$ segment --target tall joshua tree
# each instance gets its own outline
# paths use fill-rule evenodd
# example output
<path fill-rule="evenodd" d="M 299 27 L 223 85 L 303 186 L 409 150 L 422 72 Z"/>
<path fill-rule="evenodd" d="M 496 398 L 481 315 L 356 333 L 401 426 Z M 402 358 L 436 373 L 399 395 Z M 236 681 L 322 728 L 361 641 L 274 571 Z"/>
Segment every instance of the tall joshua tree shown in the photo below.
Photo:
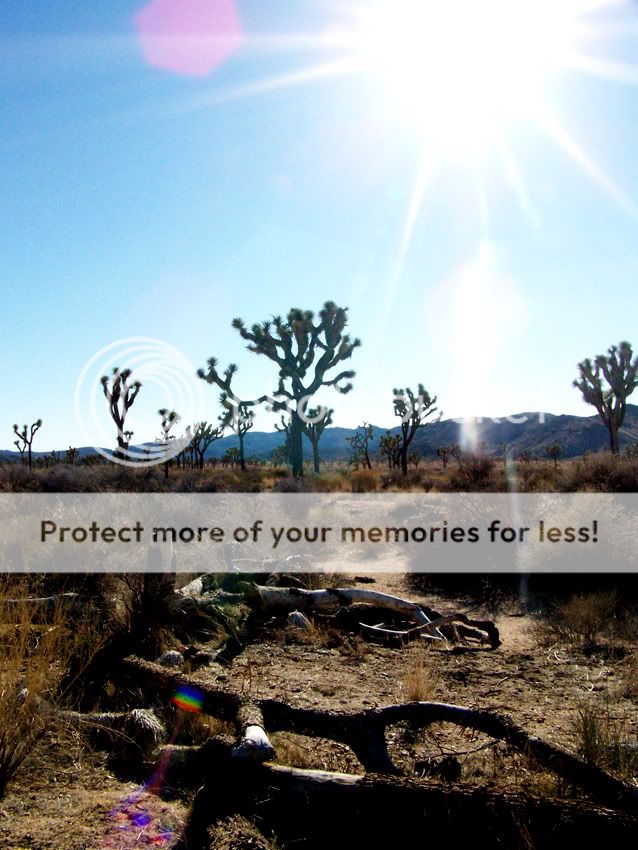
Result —
<path fill-rule="evenodd" d="M 197 369 L 197 375 L 208 383 L 217 385 L 222 391 L 220 395 L 220 403 L 225 410 L 219 418 L 222 430 L 229 426 L 237 435 L 239 442 L 239 460 L 242 471 L 246 470 L 245 463 L 244 438 L 246 433 L 253 427 L 255 414 L 252 408 L 261 400 L 241 400 L 232 389 L 233 379 L 238 370 L 236 364 L 229 364 L 223 374 L 219 374 L 217 358 L 211 357 L 207 362 L 207 370 Z"/>
<path fill-rule="evenodd" d="M 127 432 L 124 428 L 126 417 L 136 398 L 142 385 L 139 381 L 128 382 L 132 373 L 130 369 L 121 370 L 115 366 L 111 376 L 102 376 L 101 381 L 105 397 L 109 405 L 109 411 L 117 430 L 117 440 L 118 450 L 115 456 L 123 459 L 127 457 L 131 432 Z"/>
<path fill-rule="evenodd" d="M 278 386 L 273 396 L 284 401 L 279 407 L 287 406 L 290 411 L 290 447 L 293 476 L 303 476 L 303 455 L 302 436 L 304 429 L 304 410 L 307 403 L 321 388 L 331 386 L 344 395 L 352 389 L 353 370 L 344 370 L 329 378 L 328 373 L 351 356 L 353 352 L 361 343 L 359 339 L 352 339 L 344 331 L 347 324 L 347 308 L 338 307 L 334 302 L 326 302 L 320 311 L 317 320 L 313 312 L 292 308 L 284 320 L 280 315 L 248 328 L 239 317 L 232 322 L 233 326 L 249 344 L 248 348 L 254 353 L 268 357 L 278 367 Z M 263 397 L 257 401 L 267 401 L 269 397 Z"/>
<path fill-rule="evenodd" d="M 593 363 L 589 358 L 578 364 L 580 379 L 573 382 L 574 386 L 580 390 L 585 401 L 595 407 L 609 433 L 610 449 L 613 454 L 619 454 L 619 431 L 625 419 L 627 399 L 638 385 L 638 356 L 634 359 L 631 345 L 627 342 L 622 342 L 617 346 L 611 346 L 606 355 L 598 355 Z"/>
<path fill-rule="evenodd" d="M 27 451 L 28 468 L 32 469 L 32 444 L 36 433 L 43 424 L 41 419 L 38 419 L 28 427 L 25 423 L 20 431 L 18 424 L 14 424 L 13 429 L 20 441 L 14 441 L 20 452 L 22 461 L 25 450 Z"/>
<path fill-rule="evenodd" d="M 426 420 L 436 412 L 436 396 L 432 398 L 422 384 L 418 384 L 418 394 L 416 396 L 410 388 L 402 389 L 394 389 L 394 397 L 393 402 L 395 415 L 401 418 L 401 444 L 399 448 L 399 455 L 401 468 L 403 475 L 408 475 L 408 450 L 418 430 L 426 424 Z"/>
<path fill-rule="evenodd" d="M 162 408 L 158 412 L 161 418 L 161 427 L 162 433 L 161 440 L 163 445 L 168 448 L 171 439 L 175 439 L 169 434 L 172 429 L 180 420 L 180 416 L 173 410 L 169 410 L 166 408 Z M 167 459 L 164 464 L 165 478 L 169 478 L 169 460 Z"/>

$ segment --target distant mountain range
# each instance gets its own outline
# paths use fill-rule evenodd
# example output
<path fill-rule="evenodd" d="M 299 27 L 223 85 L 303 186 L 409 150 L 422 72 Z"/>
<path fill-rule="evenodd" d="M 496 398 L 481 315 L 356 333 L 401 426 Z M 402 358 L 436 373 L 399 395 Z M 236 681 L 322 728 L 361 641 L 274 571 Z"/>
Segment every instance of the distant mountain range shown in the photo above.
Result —
<path fill-rule="evenodd" d="M 585 451 L 609 450 L 608 432 L 597 415 L 587 417 L 531 413 L 522 413 L 496 421 L 492 419 L 477 419 L 464 426 L 454 420 L 445 420 L 419 429 L 410 450 L 426 456 L 434 456 L 438 447 L 462 442 L 470 431 L 477 446 L 484 445 L 487 452 L 493 454 L 501 453 L 503 444 L 507 444 L 511 456 L 515 457 L 526 451 L 544 458 L 546 446 L 555 443 L 562 445 L 563 457 L 581 456 Z M 347 459 L 351 453 L 347 438 L 354 434 L 355 428 L 332 427 L 325 430 L 320 443 L 320 455 L 325 460 Z M 251 431 L 245 437 L 246 456 L 267 459 L 275 448 L 283 444 L 285 436 L 279 431 L 268 432 Z M 624 446 L 638 442 L 638 405 L 628 405 L 625 423 L 620 433 L 621 451 Z M 230 448 L 237 445 L 237 436 L 229 435 L 215 442 L 207 453 L 207 457 L 221 457 Z M 388 429 L 373 426 L 373 440 L 370 445 L 371 455 L 378 453 L 379 439 Z M 0 450 L 0 460 L 18 460 L 19 452 Z M 93 453 L 92 447 L 83 447 L 79 449 L 81 456 Z M 305 437 L 305 456 L 311 458 L 311 446 Z M 34 458 L 50 453 L 34 452 Z M 66 453 L 64 449 L 59 452 L 61 457 Z M 397 433 L 399 429 L 393 428 L 391 433 Z"/>

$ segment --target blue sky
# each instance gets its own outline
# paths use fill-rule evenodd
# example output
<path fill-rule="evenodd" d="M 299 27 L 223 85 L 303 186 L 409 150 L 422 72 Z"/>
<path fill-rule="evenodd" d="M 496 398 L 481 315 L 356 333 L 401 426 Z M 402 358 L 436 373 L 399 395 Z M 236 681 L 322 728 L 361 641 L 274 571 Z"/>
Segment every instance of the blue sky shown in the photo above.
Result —
<path fill-rule="evenodd" d="M 363 420 L 392 426 L 392 388 L 422 382 L 437 398 L 446 416 L 495 416 L 527 410 L 591 414 L 571 385 L 578 361 L 626 338 L 638 346 L 638 158 L 638 100 L 628 64 L 638 56 L 638 7 L 622 1 L 589 15 L 589 49 L 619 81 L 571 69 L 558 72 L 544 84 L 545 100 L 590 161 L 578 160 L 524 115 L 506 124 L 507 140 L 526 186 L 526 203 L 498 149 L 472 150 L 474 127 L 468 123 L 465 144 L 446 149 L 432 170 L 403 260 L 401 246 L 429 121 L 415 87 L 414 107 L 425 133 L 393 108 L 388 82 L 364 70 L 248 95 L 242 88 L 341 56 L 334 47 L 315 49 L 312 39 L 343 26 L 345 2 L 321 0 L 237 0 L 245 42 L 210 74 L 196 76 L 163 69 L 146 62 L 134 25 L 142 0 L 112 0 L 108 4 L 4 0 L 0 31 L 0 157 L 2 397 L 0 447 L 12 447 L 12 423 L 45 419 L 36 447 L 46 449 L 90 443 L 75 415 L 76 384 L 85 364 L 101 348 L 126 337 L 154 337 L 178 349 L 198 368 L 212 355 L 240 364 L 237 388 L 245 397 L 265 393 L 275 386 L 272 364 L 247 352 L 230 323 L 236 315 L 251 323 L 296 306 L 317 310 L 327 298 L 350 308 L 350 330 L 364 342 L 351 361 L 357 372 L 353 394 L 324 398 L 336 408 L 335 424 L 353 426 Z M 267 49 L 255 36 L 307 33 L 295 49 Z M 151 388 L 137 403 L 150 417 L 165 401 Z M 218 416 L 217 392 L 203 386 L 206 418 Z"/>

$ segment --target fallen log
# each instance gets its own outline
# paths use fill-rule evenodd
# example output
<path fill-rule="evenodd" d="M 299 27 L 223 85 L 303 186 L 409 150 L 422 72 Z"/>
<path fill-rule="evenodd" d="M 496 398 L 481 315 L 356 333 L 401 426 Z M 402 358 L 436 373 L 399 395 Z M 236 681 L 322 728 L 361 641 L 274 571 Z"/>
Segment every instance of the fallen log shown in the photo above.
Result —
<path fill-rule="evenodd" d="M 164 696 L 169 695 L 181 686 L 197 688 L 202 696 L 202 707 L 204 712 L 233 721 L 241 728 L 242 709 L 248 704 L 261 712 L 259 727 L 265 732 L 291 732 L 312 737 L 326 738 L 349 746 L 367 772 L 400 775 L 401 771 L 393 763 L 387 751 L 386 727 L 407 721 L 415 728 L 425 728 L 434 723 L 445 722 L 480 732 L 494 739 L 503 741 L 514 750 L 532 758 L 540 765 L 582 788 L 603 804 L 638 812 L 638 788 L 558 746 L 530 734 L 503 715 L 490 711 L 436 702 L 413 702 L 353 713 L 295 707 L 283 701 L 268 698 L 245 700 L 240 695 L 220 689 L 188 676 L 170 671 L 152 663 L 132 657 L 124 661 L 124 668 L 132 673 L 138 686 Z"/>
<path fill-rule="evenodd" d="M 453 847 L 469 846 L 476 850 L 498 847 L 541 847 L 545 850 L 562 850 L 566 846 L 592 847 L 617 842 L 619 846 L 630 846 L 638 840 L 638 818 L 584 801 L 570 801 L 538 797 L 479 787 L 468 787 L 377 775 L 356 776 L 268 764 L 252 768 L 229 760 L 223 742 L 213 739 L 200 748 L 200 764 L 205 782 L 195 797 L 185 837 L 189 847 L 209 846 L 201 840 L 213 827 L 233 815 L 244 817 L 274 832 L 280 846 L 304 846 L 312 850 L 328 846 L 338 848 L 366 847 L 372 850 L 446 840 Z M 334 817 L 335 812 L 347 813 L 347 817 Z"/>

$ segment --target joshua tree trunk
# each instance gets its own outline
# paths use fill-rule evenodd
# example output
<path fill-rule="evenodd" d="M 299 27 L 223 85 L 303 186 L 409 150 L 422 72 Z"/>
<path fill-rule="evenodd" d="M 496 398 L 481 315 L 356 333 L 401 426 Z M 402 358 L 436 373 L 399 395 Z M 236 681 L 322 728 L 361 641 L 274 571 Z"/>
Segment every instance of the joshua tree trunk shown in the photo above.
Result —
<path fill-rule="evenodd" d="M 303 455 L 302 432 L 302 422 L 296 412 L 293 412 L 291 416 L 290 446 L 292 470 L 293 477 L 303 477 Z"/>
<path fill-rule="evenodd" d="M 403 475 L 407 477 L 408 471 L 408 446 L 404 445 L 400 452 L 400 456 L 401 470 Z"/>
<path fill-rule="evenodd" d="M 241 471 L 244 472 L 246 471 L 245 459 L 244 444 L 244 434 L 241 429 L 241 427 L 238 428 L 239 450 L 239 459 Z"/>
<path fill-rule="evenodd" d="M 619 454 L 619 445 L 618 426 L 613 422 L 609 422 L 610 450 L 612 454 L 617 455 Z"/>
<path fill-rule="evenodd" d="M 320 471 L 320 458 L 319 454 L 318 441 L 316 440 L 312 442 L 313 458 L 313 463 L 314 473 L 319 475 Z"/>

